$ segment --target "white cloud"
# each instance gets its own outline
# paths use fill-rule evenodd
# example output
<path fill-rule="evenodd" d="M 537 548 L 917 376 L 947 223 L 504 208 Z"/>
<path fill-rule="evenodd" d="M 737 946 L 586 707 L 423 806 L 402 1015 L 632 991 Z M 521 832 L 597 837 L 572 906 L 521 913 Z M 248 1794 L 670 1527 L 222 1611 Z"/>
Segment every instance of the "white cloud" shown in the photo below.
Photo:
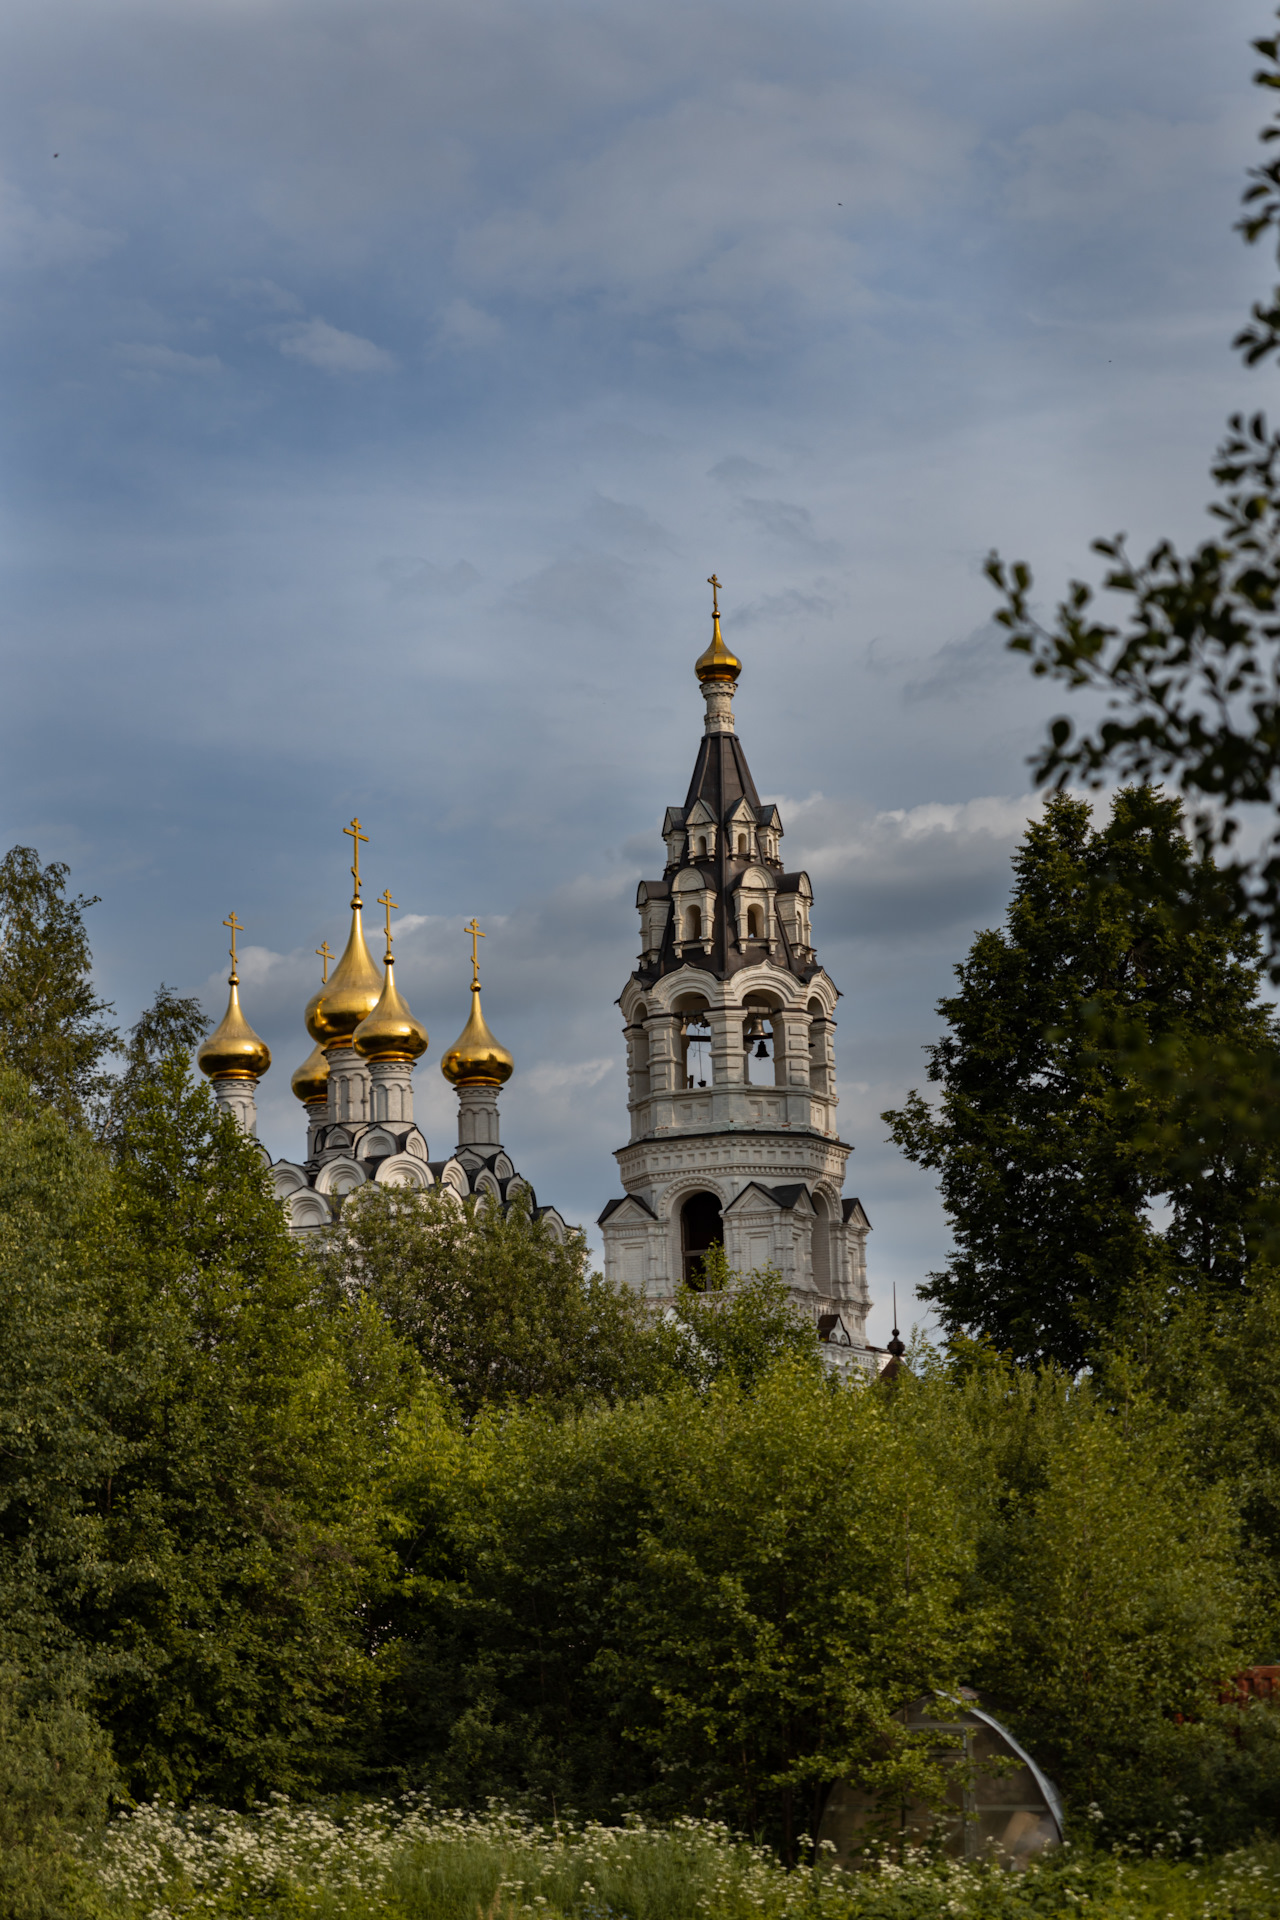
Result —
<path fill-rule="evenodd" d="M 314 318 L 284 332 L 279 339 L 280 351 L 329 373 L 387 373 L 395 370 L 398 363 L 393 355 L 370 340 L 334 327 L 321 318 Z"/>

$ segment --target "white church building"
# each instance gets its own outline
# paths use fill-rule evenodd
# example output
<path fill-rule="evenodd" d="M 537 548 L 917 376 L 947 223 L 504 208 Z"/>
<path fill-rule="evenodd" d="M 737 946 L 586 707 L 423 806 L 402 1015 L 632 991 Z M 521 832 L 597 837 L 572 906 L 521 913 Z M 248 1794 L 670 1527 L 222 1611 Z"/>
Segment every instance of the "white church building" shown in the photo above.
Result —
<path fill-rule="evenodd" d="M 667 855 L 662 876 L 639 884 L 640 953 L 620 997 L 627 1054 L 629 1140 L 615 1152 L 623 1190 L 600 1213 L 607 1277 L 663 1305 L 681 1282 L 698 1286 L 709 1249 L 721 1245 L 731 1270 L 776 1269 L 822 1334 L 835 1365 L 875 1370 L 881 1355 L 867 1344 L 866 1213 L 842 1191 L 850 1147 L 839 1138 L 833 1037 L 838 990 L 818 960 L 811 922 L 813 895 L 808 875 L 784 870 L 779 810 L 761 802 L 736 729 L 733 702 L 741 664 L 723 643 L 714 575 L 713 636 L 695 667 L 705 705 L 704 729 L 684 806 L 668 808 L 661 831 Z M 353 841 L 351 924 L 346 947 L 331 976 L 324 946 L 324 978 L 305 1010 L 305 1024 L 316 1045 L 291 1080 L 308 1122 L 305 1157 L 271 1163 L 272 1184 L 296 1233 L 333 1225 L 347 1196 L 366 1183 L 448 1189 L 459 1199 L 509 1207 L 517 1197 L 561 1240 L 567 1227 L 555 1208 L 541 1207 L 502 1144 L 497 1098 L 515 1063 L 488 1028 L 482 1008 L 473 920 L 471 1017 L 440 1065 L 458 1093 L 458 1140 L 443 1157 L 434 1157 L 414 1118 L 413 1075 L 428 1038 L 395 985 L 390 892 L 385 893 L 386 951 L 379 969 L 366 945 L 359 866 L 363 834 L 358 819 L 345 829 Z M 240 1010 L 234 914 L 228 1012 L 196 1056 L 217 1097 L 248 1133 L 256 1132 L 256 1090 L 271 1056 Z"/>

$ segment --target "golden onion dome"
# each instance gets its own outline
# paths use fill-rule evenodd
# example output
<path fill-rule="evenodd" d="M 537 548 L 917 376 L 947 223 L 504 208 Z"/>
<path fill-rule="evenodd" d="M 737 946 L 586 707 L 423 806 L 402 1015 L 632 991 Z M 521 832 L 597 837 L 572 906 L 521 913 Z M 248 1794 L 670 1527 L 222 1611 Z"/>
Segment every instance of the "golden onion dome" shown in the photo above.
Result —
<path fill-rule="evenodd" d="M 695 671 L 701 683 L 718 682 L 736 683 L 741 671 L 741 663 L 724 644 L 721 636 L 718 603 L 719 582 L 714 574 L 707 582 L 713 586 L 713 635 L 711 643 L 695 663 Z"/>
<path fill-rule="evenodd" d="M 345 949 L 333 974 L 311 999 L 306 1009 L 305 1024 L 312 1037 L 326 1048 L 349 1042 L 356 1029 L 372 1011 L 379 999 L 382 987 L 381 975 L 368 950 L 363 933 L 360 900 L 353 901 L 351 932 Z"/>
<path fill-rule="evenodd" d="M 257 1079 L 268 1070 L 272 1059 L 269 1048 L 251 1028 L 241 1010 L 238 997 L 238 975 L 231 974 L 228 1007 L 218 1027 L 203 1041 L 196 1055 L 198 1068 L 210 1079 Z"/>
<path fill-rule="evenodd" d="M 475 979 L 472 986 L 472 1005 L 469 1019 L 461 1035 L 441 1060 L 441 1072 L 456 1087 L 475 1085 L 500 1086 L 511 1077 L 515 1067 L 512 1054 L 496 1040 L 487 1025 L 482 1012 L 479 980 Z"/>
<path fill-rule="evenodd" d="M 293 1073 L 291 1087 L 295 1097 L 305 1104 L 327 1099 L 330 1068 L 322 1046 L 317 1043 L 305 1060 Z"/>
<path fill-rule="evenodd" d="M 413 1015 L 396 987 L 394 976 L 394 961 L 389 949 L 386 956 L 385 983 L 377 1004 L 355 1031 L 352 1042 L 357 1052 L 367 1060 L 414 1060 L 426 1051 L 429 1043 L 426 1029 Z"/>

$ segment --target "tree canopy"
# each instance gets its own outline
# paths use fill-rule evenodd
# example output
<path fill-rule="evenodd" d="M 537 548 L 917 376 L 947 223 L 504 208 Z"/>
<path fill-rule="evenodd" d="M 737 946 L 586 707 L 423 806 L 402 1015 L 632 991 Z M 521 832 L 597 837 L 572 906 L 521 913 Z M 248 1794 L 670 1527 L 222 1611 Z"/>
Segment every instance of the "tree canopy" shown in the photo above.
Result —
<path fill-rule="evenodd" d="M 981 933 L 957 971 L 958 990 L 938 1003 L 948 1034 L 929 1049 L 929 1077 L 941 1090 L 937 1106 L 913 1092 L 902 1109 L 884 1115 L 907 1157 L 936 1170 L 955 1241 L 950 1265 L 923 1288 L 947 1331 L 984 1336 L 1025 1363 L 1047 1360 L 1078 1369 L 1134 1288 L 1144 1284 L 1166 1294 L 1204 1287 L 1239 1290 L 1249 1270 L 1252 1225 L 1276 1178 L 1272 1155 L 1264 1144 L 1185 1159 L 1163 1129 L 1160 1097 L 1139 1070 L 1157 1046 L 1173 1057 L 1200 1043 L 1230 1044 L 1242 1058 L 1276 1057 L 1275 1018 L 1260 996 L 1256 937 L 1241 920 L 1224 914 L 1215 872 L 1193 858 L 1176 799 L 1139 787 L 1116 795 L 1107 824 L 1095 828 L 1087 801 L 1055 794 L 1015 854 L 1013 891 L 1005 927 Z M 1151 1209 L 1159 1200 L 1170 1217 L 1158 1226 Z"/>

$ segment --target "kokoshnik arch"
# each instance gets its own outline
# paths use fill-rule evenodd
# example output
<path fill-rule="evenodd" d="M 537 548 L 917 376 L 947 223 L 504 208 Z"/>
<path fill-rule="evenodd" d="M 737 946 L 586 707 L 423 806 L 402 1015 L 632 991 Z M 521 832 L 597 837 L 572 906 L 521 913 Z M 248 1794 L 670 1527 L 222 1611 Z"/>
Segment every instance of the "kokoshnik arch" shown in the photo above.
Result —
<path fill-rule="evenodd" d="M 668 808 L 662 827 L 667 856 L 663 877 L 638 885 L 641 951 L 620 998 L 627 1047 L 630 1141 L 616 1153 L 624 1189 L 601 1213 L 607 1277 L 663 1306 L 682 1282 L 698 1286 L 713 1246 L 738 1273 L 774 1267 L 823 1336 L 832 1365 L 875 1370 L 882 1356 L 865 1342 L 867 1217 L 859 1201 L 842 1195 L 849 1146 L 839 1139 L 833 1038 L 838 991 L 818 959 L 811 926 L 813 895 L 808 874 L 783 870 L 779 809 L 761 802 L 736 730 L 733 701 L 742 666 L 721 638 L 717 579 L 713 574 L 712 641 L 695 666 L 705 705 L 704 733 L 683 808 Z M 307 1158 L 273 1163 L 272 1179 L 295 1232 L 332 1225 L 346 1196 L 366 1182 L 424 1188 L 437 1185 L 507 1208 L 519 1195 L 559 1238 L 567 1231 L 556 1209 L 540 1207 L 501 1144 L 497 1096 L 515 1063 L 486 1025 L 481 1007 L 476 922 L 472 920 L 472 1008 L 466 1027 L 440 1064 L 459 1094 L 458 1141 L 447 1160 L 433 1160 L 413 1116 L 413 1072 L 429 1041 L 394 983 L 390 891 L 384 892 L 386 950 L 380 971 L 364 943 L 360 875 L 361 823 L 353 819 L 351 930 L 332 977 L 327 941 L 319 950 L 325 974 L 304 1015 L 315 1046 L 291 1081 L 307 1115 Z M 196 1056 L 217 1097 L 248 1133 L 256 1131 L 256 1086 L 271 1057 L 239 1009 L 235 914 L 227 1015 Z"/>

